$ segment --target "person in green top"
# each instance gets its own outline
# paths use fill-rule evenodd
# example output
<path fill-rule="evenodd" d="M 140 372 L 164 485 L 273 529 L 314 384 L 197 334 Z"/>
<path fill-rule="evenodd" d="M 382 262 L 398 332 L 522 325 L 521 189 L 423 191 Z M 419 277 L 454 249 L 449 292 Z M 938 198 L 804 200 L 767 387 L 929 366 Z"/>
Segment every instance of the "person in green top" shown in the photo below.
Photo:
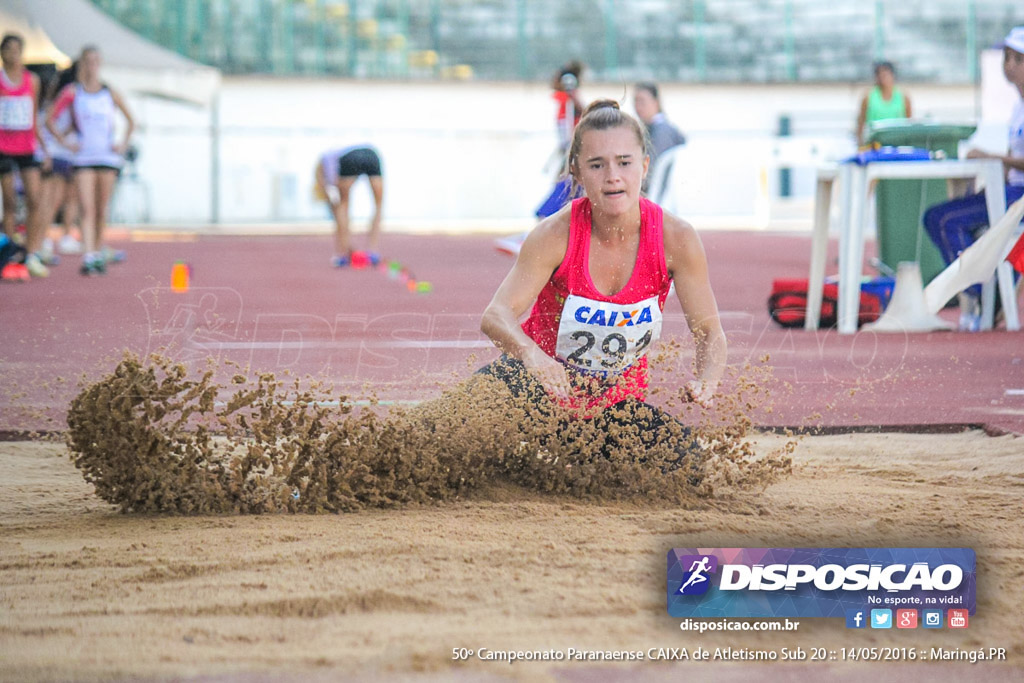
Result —
<path fill-rule="evenodd" d="M 865 132 L 866 125 L 880 120 L 910 118 L 912 114 L 911 102 L 908 96 L 900 89 L 895 87 L 895 68 L 891 62 L 884 61 L 874 64 L 875 85 L 867 95 L 862 99 L 856 127 L 857 142 L 859 147 L 864 144 Z"/>

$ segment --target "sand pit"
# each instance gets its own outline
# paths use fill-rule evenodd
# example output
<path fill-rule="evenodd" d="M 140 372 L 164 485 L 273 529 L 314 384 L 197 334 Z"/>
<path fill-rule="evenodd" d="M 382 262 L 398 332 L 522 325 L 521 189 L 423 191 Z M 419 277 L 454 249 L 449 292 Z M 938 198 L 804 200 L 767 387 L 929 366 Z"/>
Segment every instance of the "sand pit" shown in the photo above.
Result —
<path fill-rule="evenodd" d="M 261 674 L 292 680 L 393 676 L 578 680 L 629 674 L 634 680 L 685 676 L 740 678 L 755 670 L 787 676 L 832 674 L 877 677 L 905 665 L 852 663 L 754 664 L 639 663 L 630 665 L 484 662 L 452 663 L 452 649 L 625 649 L 719 647 L 767 648 L 885 646 L 1006 647 L 1008 664 L 946 665 L 944 672 L 1009 680 L 1020 676 L 1024 654 L 1019 606 L 1024 601 L 1021 502 L 1024 491 L 1024 441 L 968 432 L 949 435 L 863 434 L 804 438 L 793 453 L 794 473 L 762 490 L 731 491 L 681 507 L 630 502 L 592 504 L 571 496 L 545 494 L 502 483 L 441 503 L 347 514 L 179 517 L 121 514 L 94 494 L 61 445 L 33 442 L 0 443 L 0 678 L 7 680 L 215 677 L 219 680 L 261 680 Z M 665 551 L 682 546 L 967 546 L 978 553 L 978 612 L 965 632 L 936 631 L 890 632 L 846 630 L 841 620 L 803 620 L 798 633 L 686 634 L 665 611 Z M 768 435 L 757 438 L 757 450 L 773 450 L 783 438 Z"/>

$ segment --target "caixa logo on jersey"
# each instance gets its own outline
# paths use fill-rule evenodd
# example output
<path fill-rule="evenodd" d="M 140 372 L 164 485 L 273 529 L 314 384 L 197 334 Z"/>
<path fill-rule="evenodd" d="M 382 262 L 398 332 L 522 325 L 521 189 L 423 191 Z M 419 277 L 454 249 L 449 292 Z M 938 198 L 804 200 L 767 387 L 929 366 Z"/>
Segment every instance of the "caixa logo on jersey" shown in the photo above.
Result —
<path fill-rule="evenodd" d="M 574 319 L 580 323 L 605 327 L 629 327 L 653 321 L 650 305 L 633 310 L 615 310 L 607 311 L 601 308 L 593 309 L 589 306 L 579 306 L 574 313 Z"/>
<path fill-rule="evenodd" d="M 668 552 L 667 591 L 668 612 L 675 617 L 844 617 L 847 609 L 896 607 L 915 608 L 967 609 L 972 616 L 975 611 L 975 555 L 973 549 L 961 548 L 678 548 Z"/>

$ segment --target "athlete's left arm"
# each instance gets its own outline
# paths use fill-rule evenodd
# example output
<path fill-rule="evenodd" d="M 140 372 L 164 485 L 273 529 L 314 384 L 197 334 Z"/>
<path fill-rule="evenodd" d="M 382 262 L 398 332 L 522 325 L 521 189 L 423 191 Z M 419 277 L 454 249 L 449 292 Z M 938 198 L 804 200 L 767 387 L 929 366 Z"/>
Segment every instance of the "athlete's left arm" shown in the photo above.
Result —
<path fill-rule="evenodd" d="M 110 92 L 115 105 L 121 112 L 125 118 L 127 125 L 122 143 L 114 150 L 119 154 L 125 154 L 128 148 L 130 139 L 134 131 L 135 126 L 133 118 L 125 102 L 119 93 L 111 89 Z"/>
<path fill-rule="evenodd" d="M 716 301 L 710 284 L 705 253 L 698 235 L 692 226 L 677 217 L 664 213 L 664 239 L 666 262 L 670 274 L 675 282 L 676 293 L 695 341 L 696 349 L 696 380 L 688 384 L 688 391 L 692 400 L 707 405 L 716 391 L 726 366 L 727 352 L 727 342 L 720 320 Z"/>

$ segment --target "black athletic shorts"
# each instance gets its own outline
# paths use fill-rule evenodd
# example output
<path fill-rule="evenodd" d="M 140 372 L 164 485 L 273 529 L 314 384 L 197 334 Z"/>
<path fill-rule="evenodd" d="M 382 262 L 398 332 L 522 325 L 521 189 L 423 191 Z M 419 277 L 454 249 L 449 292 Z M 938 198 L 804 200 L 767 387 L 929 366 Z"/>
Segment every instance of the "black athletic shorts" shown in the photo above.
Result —
<path fill-rule="evenodd" d="M 21 170 L 28 168 L 37 168 L 42 164 L 37 160 L 33 154 L 15 155 L 11 155 L 0 153 L 0 175 L 6 175 L 15 171 L 16 169 Z"/>
<path fill-rule="evenodd" d="M 121 171 L 119 167 L 103 164 L 93 164 L 91 165 L 72 166 L 73 172 L 89 170 L 96 171 L 113 171 L 119 176 Z"/>
<path fill-rule="evenodd" d="M 671 443 L 677 456 L 674 466 L 681 466 L 685 463 L 692 467 L 703 454 L 689 429 L 663 410 L 634 398 L 628 398 L 611 409 L 603 411 L 593 419 L 609 436 L 603 450 L 607 452 L 618 446 L 618 438 L 614 435 L 625 427 L 627 431 L 635 430 L 644 446 L 650 449 L 661 443 Z M 500 380 L 507 386 L 512 396 L 530 400 L 540 414 L 550 413 L 552 403 L 543 386 L 525 368 L 521 360 L 502 355 L 499 359 L 479 369 L 476 374 L 487 375 Z M 572 431 L 570 423 L 563 423 L 556 438 L 568 438 Z"/>
<path fill-rule="evenodd" d="M 382 176 L 380 159 L 375 149 L 365 147 L 352 150 L 340 157 L 338 163 L 338 177 L 357 177 L 363 175 L 372 176 Z"/>

